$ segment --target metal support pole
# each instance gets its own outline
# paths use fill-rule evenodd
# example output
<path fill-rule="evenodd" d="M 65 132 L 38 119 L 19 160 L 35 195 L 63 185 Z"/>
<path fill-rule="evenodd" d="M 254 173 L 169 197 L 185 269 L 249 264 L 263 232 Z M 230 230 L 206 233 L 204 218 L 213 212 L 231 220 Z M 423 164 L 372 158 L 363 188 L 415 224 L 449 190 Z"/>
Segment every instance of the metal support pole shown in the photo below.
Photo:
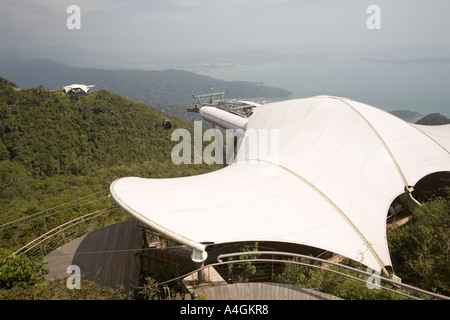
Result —
<path fill-rule="evenodd" d="M 205 270 L 204 266 L 204 262 L 197 264 L 198 268 L 200 269 L 197 274 L 198 276 L 199 285 L 200 284 L 206 282 Z"/>
<path fill-rule="evenodd" d="M 200 269 L 197 274 L 198 274 L 198 279 L 199 283 L 205 282 L 205 278 L 204 263 L 207 257 L 207 255 L 206 251 L 200 251 L 194 248 L 193 249 L 191 257 L 192 261 L 195 262 L 199 269 Z"/>

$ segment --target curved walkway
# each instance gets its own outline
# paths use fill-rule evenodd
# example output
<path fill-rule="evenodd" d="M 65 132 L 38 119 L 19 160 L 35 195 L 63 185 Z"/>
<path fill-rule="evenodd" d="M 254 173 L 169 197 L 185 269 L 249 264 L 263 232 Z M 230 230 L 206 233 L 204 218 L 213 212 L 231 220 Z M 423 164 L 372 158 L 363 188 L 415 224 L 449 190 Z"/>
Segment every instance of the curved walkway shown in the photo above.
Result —
<path fill-rule="evenodd" d="M 311 289 L 307 289 L 291 285 L 275 283 L 262 283 L 241 283 L 221 285 L 203 289 L 196 289 L 195 294 L 200 297 L 203 296 L 209 300 L 342 300 L 342 299 Z"/>
<path fill-rule="evenodd" d="M 198 273 L 194 273 L 186 277 L 182 280 L 183 290 L 187 293 L 186 298 L 191 299 L 196 297 L 200 299 L 213 300 L 343 300 L 334 296 L 317 291 L 313 289 L 307 289 L 292 285 L 267 282 L 256 282 L 228 284 L 212 266 L 205 267 L 203 275 L 204 279 L 200 284 L 198 280 Z"/>
<path fill-rule="evenodd" d="M 49 263 L 45 266 L 50 269 L 46 277 L 49 281 L 55 278 L 63 278 L 69 275 L 66 269 L 71 265 L 77 265 L 80 269 L 83 279 L 89 280 L 98 283 L 99 285 L 116 289 L 123 285 L 125 289 L 130 289 L 130 283 L 134 282 L 138 279 L 140 267 L 135 257 L 136 248 L 142 248 L 143 240 L 138 228 L 136 220 L 131 220 L 106 227 L 90 233 L 74 240 L 62 246 L 44 257 L 44 261 Z"/>

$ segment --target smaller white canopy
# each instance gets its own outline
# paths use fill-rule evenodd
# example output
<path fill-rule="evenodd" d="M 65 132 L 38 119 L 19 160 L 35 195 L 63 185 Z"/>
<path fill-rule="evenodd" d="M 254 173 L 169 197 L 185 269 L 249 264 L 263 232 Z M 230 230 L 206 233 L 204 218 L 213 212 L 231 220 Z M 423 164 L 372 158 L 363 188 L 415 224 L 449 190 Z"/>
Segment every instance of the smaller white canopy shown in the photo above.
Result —
<path fill-rule="evenodd" d="M 91 88 L 95 86 L 93 85 L 75 84 L 71 84 L 73 85 L 64 86 L 63 88 L 66 93 L 67 93 L 73 90 L 80 90 L 84 92 L 84 93 L 88 93 L 90 89 Z"/>

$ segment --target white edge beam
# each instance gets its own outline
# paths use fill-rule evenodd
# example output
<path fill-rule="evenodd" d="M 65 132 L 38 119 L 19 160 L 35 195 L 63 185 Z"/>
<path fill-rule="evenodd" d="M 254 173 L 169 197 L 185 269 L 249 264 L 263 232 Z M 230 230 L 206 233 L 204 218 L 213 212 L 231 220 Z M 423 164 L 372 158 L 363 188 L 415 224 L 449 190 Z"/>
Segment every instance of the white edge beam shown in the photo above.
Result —
<path fill-rule="evenodd" d="M 206 121 L 218 126 L 224 129 L 231 129 L 236 130 L 239 134 L 239 130 L 243 130 L 241 132 L 242 134 L 246 131 L 248 119 L 232 113 L 219 109 L 215 107 L 203 106 L 199 111 L 200 116 Z"/>
<path fill-rule="evenodd" d="M 200 243 L 184 237 L 165 228 L 156 223 L 135 211 L 124 203 L 117 195 L 114 188 L 116 181 L 119 181 L 121 179 L 118 179 L 111 184 L 110 189 L 112 198 L 125 210 L 136 218 L 144 223 L 149 227 L 154 230 L 163 234 L 172 240 L 178 243 L 186 245 L 194 250 L 193 257 L 196 257 L 196 262 L 200 262 L 197 260 L 199 255 L 196 254 L 196 250 L 202 252 L 200 253 L 206 260 L 206 246 Z"/>

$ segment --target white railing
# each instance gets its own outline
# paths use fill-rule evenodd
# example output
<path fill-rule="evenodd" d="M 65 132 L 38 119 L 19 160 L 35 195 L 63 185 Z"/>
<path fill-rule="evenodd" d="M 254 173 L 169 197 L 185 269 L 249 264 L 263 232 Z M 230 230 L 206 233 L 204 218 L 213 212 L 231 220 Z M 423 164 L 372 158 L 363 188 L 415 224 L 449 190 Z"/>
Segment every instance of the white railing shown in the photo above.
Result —
<path fill-rule="evenodd" d="M 89 213 L 66 222 L 47 232 L 36 238 L 14 252 L 11 256 L 15 256 L 22 253 L 26 253 L 35 248 L 43 244 L 47 241 L 53 238 L 59 234 L 69 229 L 77 226 L 88 221 L 99 217 L 106 213 L 114 212 L 113 211 L 118 209 L 117 205 L 112 207 L 106 208 Z"/>

